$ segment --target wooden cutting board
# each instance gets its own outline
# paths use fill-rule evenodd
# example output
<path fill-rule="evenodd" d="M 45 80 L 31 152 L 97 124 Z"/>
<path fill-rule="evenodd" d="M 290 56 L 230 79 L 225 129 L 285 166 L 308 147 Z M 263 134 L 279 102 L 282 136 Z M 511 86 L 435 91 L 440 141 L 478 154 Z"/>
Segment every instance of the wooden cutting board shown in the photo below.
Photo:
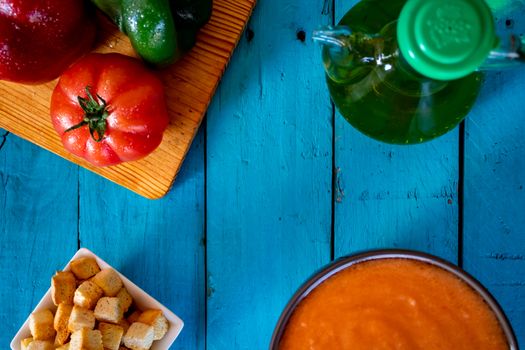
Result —
<path fill-rule="evenodd" d="M 171 121 L 160 146 L 152 154 L 141 160 L 104 168 L 94 167 L 87 162 L 65 151 L 59 137 L 52 126 L 49 114 L 50 97 L 56 81 L 38 85 L 24 85 L 0 81 L 0 127 L 9 131 L 58 155 L 90 170 L 147 198 L 154 199 L 160 198 L 168 192 L 180 168 L 234 49 L 237 44 L 255 5 L 255 0 L 215 0 L 212 17 L 208 24 L 200 31 L 197 44 L 186 56 L 174 65 L 160 72 L 165 85 L 166 95 Z M 132 56 L 136 56 L 127 37 L 121 33 L 104 16 L 99 16 L 99 37 L 94 51 L 101 52 L 117 52 Z"/>

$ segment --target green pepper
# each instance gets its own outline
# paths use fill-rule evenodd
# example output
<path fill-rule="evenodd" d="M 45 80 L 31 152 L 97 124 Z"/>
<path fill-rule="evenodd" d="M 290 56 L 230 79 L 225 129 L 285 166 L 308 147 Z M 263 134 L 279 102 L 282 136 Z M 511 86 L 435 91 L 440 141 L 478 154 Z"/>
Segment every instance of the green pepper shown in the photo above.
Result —
<path fill-rule="evenodd" d="M 146 61 L 158 65 L 167 65 L 175 60 L 177 53 L 177 34 L 173 17 L 171 13 L 169 0 L 121 0 L 122 10 L 122 26 L 137 53 Z"/>
<path fill-rule="evenodd" d="M 123 32 L 128 35 L 135 50 L 145 61 L 162 66 L 171 63 L 179 56 L 180 52 L 187 52 L 194 46 L 197 33 L 202 26 L 209 21 L 212 11 L 213 0 L 91 0 L 94 4 L 108 16 L 119 28 Z"/>
<path fill-rule="evenodd" d="M 170 0 L 92 0 L 98 8 L 102 10 L 129 38 L 136 52 L 147 62 L 160 66 L 164 66 L 173 62 L 177 57 L 179 52 L 178 50 L 177 33 L 170 6 Z"/>
<path fill-rule="evenodd" d="M 178 37 L 180 49 L 184 52 L 189 51 L 194 45 L 196 40 L 196 36 L 200 28 L 208 22 L 212 14 L 213 0 L 171 0 L 171 6 L 175 22 L 178 32 Z"/>

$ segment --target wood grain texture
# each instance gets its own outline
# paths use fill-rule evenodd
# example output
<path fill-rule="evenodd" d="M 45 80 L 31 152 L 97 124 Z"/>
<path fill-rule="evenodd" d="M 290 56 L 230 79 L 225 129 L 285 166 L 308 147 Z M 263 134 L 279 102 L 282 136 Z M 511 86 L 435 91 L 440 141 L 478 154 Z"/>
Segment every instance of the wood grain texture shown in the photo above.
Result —
<path fill-rule="evenodd" d="M 457 129 L 437 140 L 425 144 L 409 146 L 392 146 L 375 141 L 359 133 L 338 112 L 335 118 L 335 218 L 334 227 L 335 245 L 334 249 L 336 257 L 367 249 L 392 247 L 415 249 L 441 256 L 453 262 L 457 262 L 458 212 L 458 150 L 459 134 Z M 336 1 L 335 14 L 336 23 L 358 1 L 354 0 Z"/>
<path fill-rule="evenodd" d="M 466 123 L 465 193 L 464 268 L 478 278 L 494 295 L 503 307 L 513 326 L 520 344 L 525 344 L 525 237 L 524 233 L 525 221 L 525 162 L 523 158 L 525 151 L 525 124 L 522 105 L 525 95 L 523 88 L 524 71 L 489 74 L 474 116 Z"/>
<path fill-rule="evenodd" d="M 524 67 L 510 71 L 487 73 L 484 86 L 471 117 L 466 121 L 464 197 L 464 267 L 484 284 L 499 301 L 511 322 L 521 347 L 525 346 L 525 188 L 525 117 L 523 108 L 525 72 Z M 525 3 L 521 1 L 508 2 L 503 7 L 500 1 L 491 0 L 487 1 L 493 8 L 499 34 L 523 33 L 525 29 Z"/>
<path fill-rule="evenodd" d="M 49 287 L 51 277 L 57 269 L 61 268 L 76 251 L 77 244 L 76 231 L 78 215 L 76 202 L 78 171 L 76 166 L 47 152 L 43 152 L 36 146 L 10 134 L 4 137 L 7 133 L 0 129 L 0 298 L 0 321 L 2 332 L 0 332 L 0 347 L 7 350 L 12 338 Z"/>
<path fill-rule="evenodd" d="M 205 277 L 204 240 L 204 140 L 202 131 L 197 136 L 173 189 L 164 198 L 153 202 L 138 196 L 87 171 L 80 171 L 79 202 L 80 209 L 79 234 L 80 245 L 86 247 L 105 259 L 135 283 L 184 320 L 185 325 L 179 337 L 170 349 L 186 350 L 191 349 L 200 350 L 205 348 Z"/>
<path fill-rule="evenodd" d="M 293 293 L 311 273 L 330 260 L 331 189 L 331 111 L 327 91 L 324 85 L 319 49 L 309 38 L 311 31 L 321 23 L 328 23 L 331 17 L 322 15 L 322 1 L 307 4 L 300 0 L 265 0 L 258 4 L 245 38 L 240 45 L 210 107 L 207 122 L 207 305 L 207 349 L 264 349 L 268 347 L 273 329 L 284 306 Z M 308 37 L 303 43 L 299 38 L 302 29 Z"/>
<path fill-rule="evenodd" d="M 169 190 L 194 137 L 232 53 L 255 4 L 255 0 L 215 0 L 212 17 L 209 22 L 199 33 L 196 47 L 175 64 L 159 73 L 165 85 L 167 101 L 171 122 L 158 149 L 142 160 L 104 168 L 94 167 L 87 162 L 65 151 L 58 136 L 51 125 L 49 114 L 49 105 L 50 97 L 56 81 L 34 86 L 23 85 L 0 81 L 0 127 L 8 130 L 40 146 L 96 173 L 147 198 L 160 198 Z M 118 52 L 129 55 L 135 56 L 128 39 L 104 18 L 99 17 L 100 26 L 98 43 L 95 52 Z"/>

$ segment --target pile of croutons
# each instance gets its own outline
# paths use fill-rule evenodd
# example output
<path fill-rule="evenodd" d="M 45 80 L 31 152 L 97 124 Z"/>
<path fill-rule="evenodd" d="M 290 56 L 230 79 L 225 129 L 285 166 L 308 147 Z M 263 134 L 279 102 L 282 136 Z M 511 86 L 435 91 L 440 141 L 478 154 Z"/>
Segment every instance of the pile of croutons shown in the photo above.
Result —
<path fill-rule="evenodd" d="M 32 337 L 23 339 L 21 343 L 22 350 L 121 350 L 127 349 L 138 350 L 149 350 L 154 341 L 162 338 L 168 330 L 168 322 L 160 310 L 133 310 L 133 299 L 124 286 L 117 272 L 112 269 L 100 269 L 94 258 L 84 257 L 72 261 L 70 265 L 71 271 L 56 272 L 51 281 L 52 301 L 57 307 L 55 314 L 50 310 L 46 309 L 32 313 L 29 320 L 29 325 Z"/>

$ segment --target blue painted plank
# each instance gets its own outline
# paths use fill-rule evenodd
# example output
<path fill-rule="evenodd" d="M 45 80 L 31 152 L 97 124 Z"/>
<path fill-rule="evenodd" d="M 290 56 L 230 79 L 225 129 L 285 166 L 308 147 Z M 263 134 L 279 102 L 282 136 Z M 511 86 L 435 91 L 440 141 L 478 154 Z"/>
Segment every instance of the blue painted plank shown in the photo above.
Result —
<path fill-rule="evenodd" d="M 363 250 L 378 248 L 404 248 L 415 249 L 439 255 L 453 262 L 457 261 L 458 217 L 458 164 L 459 134 L 457 129 L 440 139 L 425 144 L 409 146 L 393 146 L 377 142 L 359 133 L 337 113 L 335 120 L 335 166 L 336 166 L 334 227 L 335 231 L 335 255 L 340 256 Z M 336 1 L 335 16 L 337 22 L 358 1 L 354 0 Z"/>
<path fill-rule="evenodd" d="M 331 106 L 324 84 L 319 50 L 310 39 L 310 34 L 320 23 L 329 23 L 331 16 L 322 14 L 323 6 L 321 1 L 306 4 L 300 0 L 267 0 L 258 2 L 247 33 L 236 52 L 208 113 L 207 130 L 207 255 L 208 280 L 207 349 L 263 349 L 268 347 L 273 328 L 284 306 L 292 294 L 307 277 L 330 259 L 332 146 Z M 307 39 L 301 42 L 302 30 Z"/>
<path fill-rule="evenodd" d="M 518 333 L 520 343 L 525 345 L 525 238 L 523 229 L 525 225 L 525 161 L 523 157 L 525 150 L 525 141 L 523 137 L 525 130 L 525 123 L 523 116 L 522 102 L 525 98 L 523 82 L 525 72 L 493 73 L 489 74 L 473 118 L 469 119 L 466 125 L 467 134 L 466 143 L 465 175 L 464 240 L 464 268 L 478 278 L 495 296 L 502 305 Z"/>
<path fill-rule="evenodd" d="M 523 234 L 525 225 L 525 161 L 522 157 L 525 153 L 525 121 L 523 117 L 523 102 L 525 98 L 525 68 L 504 72 L 492 72 L 487 74 L 485 83 L 472 117 L 466 122 L 465 163 L 464 249 L 464 267 L 483 282 L 502 305 L 514 327 L 521 347 L 525 346 L 525 238 Z M 521 33 L 525 30 L 525 4 L 521 2 L 498 1 L 490 0 L 489 4 L 493 6 L 500 34 Z"/>
<path fill-rule="evenodd" d="M 0 335 L 0 348 L 7 349 L 14 335 L 50 286 L 50 279 L 54 272 L 64 266 L 77 249 L 77 184 L 78 176 L 77 167 L 60 158 L 0 129 L 0 281 L 0 301 L 0 321 L 2 328 Z"/>
<path fill-rule="evenodd" d="M 465 192 L 464 267 L 482 281 L 501 303 L 514 326 L 521 344 L 525 344 L 525 238 L 522 233 L 525 226 L 525 192 L 523 188 L 525 184 L 525 162 L 522 156 L 525 151 L 525 141 L 523 137 L 525 125 L 521 103 L 525 97 L 523 86 L 525 71 L 522 70 L 487 74 L 486 82 L 475 111 L 476 117 L 470 119 L 466 125 Z M 515 29 L 523 31 L 525 27 L 523 16 L 513 17 Z"/>
<path fill-rule="evenodd" d="M 180 336 L 170 349 L 204 349 L 205 305 L 204 215 L 204 140 L 202 130 L 196 138 L 172 189 L 164 198 L 154 201 L 143 198 L 98 176 L 84 170 L 80 170 L 80 243 L 100 256 L 184 320 L 185 326 Z"/>

